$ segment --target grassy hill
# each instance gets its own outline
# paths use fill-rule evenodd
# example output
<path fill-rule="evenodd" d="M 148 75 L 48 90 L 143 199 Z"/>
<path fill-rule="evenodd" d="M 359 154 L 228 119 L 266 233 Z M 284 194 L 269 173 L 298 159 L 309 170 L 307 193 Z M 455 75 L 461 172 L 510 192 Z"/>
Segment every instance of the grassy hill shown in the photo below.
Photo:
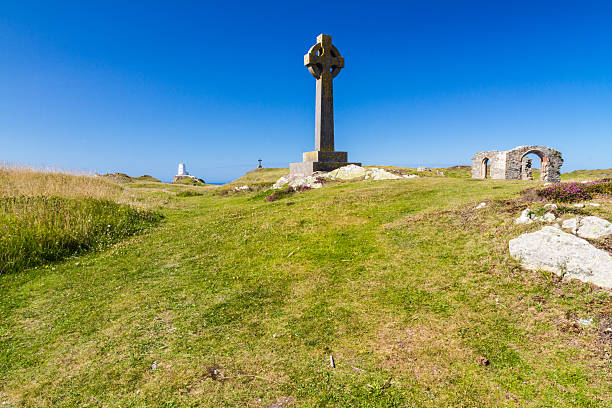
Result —
<path fill-rule="evenodd" d="M 524 271 L 507 254 L 508 239 L 539 227 L 535 225 L 515 225 L 513 221 L 528 204 L 521 191 L 543 184 L 536 181 L 471 180 L 464 169 L 446 169 L 448 177 L 434 176 L 414 179 L 330 184 L 320 189 L 291 194 L 269 203 L 258 191 L 223 194 L 230 187 L 244 184 L 270 186 L 286 169 L 254 170 L 227 187 L 193 187 L 141 182 L 121 183 L 105 180 L 104 199 L 164 215 L 159 223 L 98 250 L 40 267 L 0 275 L 0 406 L 303 407 L 537 407 L 606 407 L 612 403 L 612 340 L 603 330 L 612 323 L 612 299 L 609 292 L 583 283 L 563 281 L 549 273 Z M 1 194 L 24 195 L 27 177 L 0 173 L 0 185 L 13 184 Z M 612 221 L 612 202 L 600 198 L 601 206 L 584 210 Z M 575 180 L 588 179 L 594 175 L 589 171 L 563 176 Z M 64 193 L 56 186 L 52 194 L 81 198 L 84 191 Z M 594 318 L 591 326 L 577 324 L 578 318 Z M 481 210 L 473 209 L 482 200 L 489 204 Z M 90 183 L 89 179 L 67 184 Z"/>

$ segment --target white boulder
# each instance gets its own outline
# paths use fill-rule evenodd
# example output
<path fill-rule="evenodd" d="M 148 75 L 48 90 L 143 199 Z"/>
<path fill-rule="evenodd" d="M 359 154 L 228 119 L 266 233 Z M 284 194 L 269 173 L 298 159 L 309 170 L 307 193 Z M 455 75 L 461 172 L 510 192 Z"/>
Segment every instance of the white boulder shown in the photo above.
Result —
<path fill-rule="evenodd" d="M 366 169 L 360 166 L 351 164 L 346 166 L 336 169 L 323 176 L 330 180 L 346 181 L 365 178 L 366 174 Z"/>
<path fill-rule="evenodd" d="M 290 178 L 288 174 L 287 176 L 284 176 L 280 177 L 272 187 L 273 189 L 277 189 L 281 188 L 288 183 L 289 183 Z"/>
<path fill-rule="evenodd" d="M 603 238 L 608 235 L 612 234 L 612 223 L 604 219 L 594 216 L 587 216 L 585 217 L 577 217 L 566 220 L 562 223 L 562 228 L 571 230 L 574 233 L 584 238 L 595 239 Z"/>
<path fill-rule="evenodd" d="M 589 282 L 605 288 L 612 288 L 612 257 L 608 252 L 596 248 L 585 240 L 551 226 L 545 226 L 540 231 L 524 234 L 509 241 L 509 251 L 511 256 L 519 260 L 524 267 L 533 270 L 546 270 L 567 278 L 575 278 L 585 282 Z"/>
<path fill-rule="evenodd" d="M 288 182 L 289 186 L 294 188 L 307 187 L 315 189 L 316 188 L 321 188 L 322 184 L 317 177 L 311 176 L 299 176 L 292 179 Z"/>
<path fill-rule="evenodd" d="M 293 188 L 307 187 L 312 188 L 321 188 L 322 184 L 318 178 L 314 176 L 292 176 L 288 175 L 280 178 L 277 181 L 272 187 L 274 189 L 278 189 L 283 187 L 287 185 Z"/>
<path fill-rule="evenodd" d="M 392 173 L 383 169 L 375 168 L 369 168 L 371 169 L 366 169 L 366 173 L 364 179 L 381 180 L 401 179 L 402 176 Z"/>

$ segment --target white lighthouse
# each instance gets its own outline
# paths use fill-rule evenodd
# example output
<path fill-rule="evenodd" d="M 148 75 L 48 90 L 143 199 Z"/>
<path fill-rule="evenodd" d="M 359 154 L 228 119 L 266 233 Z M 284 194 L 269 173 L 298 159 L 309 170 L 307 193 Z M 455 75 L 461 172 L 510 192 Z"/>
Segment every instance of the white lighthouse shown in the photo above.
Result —
<path fill-rule="evenodd" d="M 179 163 L 178 167 L 178 171 L 177 176 L 185 176 L 189 175 L 189 174 L 186 169 L 186 167 L 184 163 Z"/>

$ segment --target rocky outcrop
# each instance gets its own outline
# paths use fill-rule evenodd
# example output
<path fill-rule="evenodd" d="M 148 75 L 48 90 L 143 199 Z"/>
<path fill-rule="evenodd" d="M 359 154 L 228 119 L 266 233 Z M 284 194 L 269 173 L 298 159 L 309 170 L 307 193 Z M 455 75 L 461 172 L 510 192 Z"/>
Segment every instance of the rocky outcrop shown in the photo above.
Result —
<path fill-rule="evenodd" d="M 319 177 L 315 176 L 292 176 L 288 175 L 280 178 L 277 181 L 272 187 L 274 189 L 278 189 L 283 187 L 287 185 L 291 187 L 296 188 L 306 187 L 315 189 L 323 187 L 322 181 Z"/>
<path fill-rule="evenodd" d="M 318 188 L 322 187 L 324 180 L 335 181 L 384 180 L 389 180 L 418 178 L 418 175 L 410 175 L 398 174 L 379 168 L 366 168 L 352 164 L 338 168 L 329 172 L 317 172 L 310 176 L 293 176 L 289 175 L 279 178 L 276 183 L 272 186 L 274 189 L 281 188 L 286 185 L 296 188 L 301 187 Z"/>
<path fill-rule="evenodd" d="M 525 268 L 535 270 L 544 270 L 553 272 L 558 275 L 567 278 L 573 278 L 607 288 L 612 288 L 612 256 L 606 251 L 596 248 L 585 240 L 551 226 L 545 226 L 540 231 L 524 234 L 509 241 L 509 251 L 511 256 L 519 260 Z"/>
<path fill-rule="evenodd" d="M 173 179 L 172 183 L 175 184 L 205 184 L 205 181 L 196 177 L 189 175 L 178 175 L 173 177 Z"/>

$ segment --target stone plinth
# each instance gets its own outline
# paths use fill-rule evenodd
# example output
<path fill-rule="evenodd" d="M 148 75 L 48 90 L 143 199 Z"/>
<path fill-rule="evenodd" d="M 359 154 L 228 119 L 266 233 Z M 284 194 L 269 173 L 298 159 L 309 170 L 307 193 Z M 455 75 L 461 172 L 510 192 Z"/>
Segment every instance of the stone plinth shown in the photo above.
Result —
<path fill-rule="evenodd" d="M 348 156 L 347 152 L 323 151 L 303 152 L 303 163 L 290 163 L 290 176 L 306 176 L 311 175 L 315 172 L 320 171 L 328 172 L 350 164 L 361 165 L 361 163 L 351 163 L 347 162 Z"/>

